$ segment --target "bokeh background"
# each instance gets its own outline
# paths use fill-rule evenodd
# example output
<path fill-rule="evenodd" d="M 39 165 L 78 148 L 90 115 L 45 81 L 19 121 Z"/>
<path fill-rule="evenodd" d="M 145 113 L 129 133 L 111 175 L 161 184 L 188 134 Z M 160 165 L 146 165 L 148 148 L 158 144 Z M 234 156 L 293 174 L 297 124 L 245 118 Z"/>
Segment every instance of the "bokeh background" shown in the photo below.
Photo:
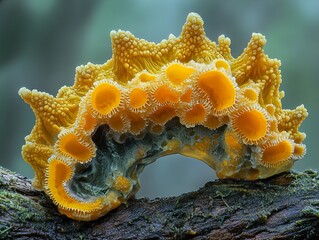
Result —
<path fill-rule="evenodd" d="M 75 67 L 88 62 L 103 63 L 112 56 L 109 31 L 119 29 L 130 30 L 135 36 L 159 43 L 171 33 L 178 37 L 188 12 L 198 12 L 204 20 L 207 36 L 215 42 L 222 33 L 232 39 L 232 56 L 238 56 L 246 46 L 253 32 L 260 32 L 267 37 L 266 53 L 272 58 L 281 59 L 283 82 L 280 88 L 287 93 L 283 101 L 283 108 L 294 108 L 302 103 L 308 108 L 309 116 L 300 129 L 306 133 L 307 154 L 305 158 L 297 162 L 293 169 L 300 170 L 310 168 L 319 169 L 318 120 L 319 108 L 318 104 L 319 88 L 319 0 L 270 0 L 266 1 L 250 0 L 187 0 L 110 0 L 104 1 L 100 0 L 88 1 L 70 0 L 66 1 L 60 0 L 0 0 L 0 161 L 0 165 L 32 178 L 34 172 L 21 158 L 21 147 L 24 143 L 24 137 L 30 133 L 35 119 L 31 110 L 19 97 L 17 93 L 20 87 L 25 86 L 30 89 L 36 89 L 55 95 L 61 86 L 73 84 Z M 195 190 L 206 182 L 215 179 L 214 171 L 200 161 L 180 156 L 174 155 L 159 160 L 146 168 L 141 176 L 141 190 L 137 195 L 150 197 L 171 196 Z"/>

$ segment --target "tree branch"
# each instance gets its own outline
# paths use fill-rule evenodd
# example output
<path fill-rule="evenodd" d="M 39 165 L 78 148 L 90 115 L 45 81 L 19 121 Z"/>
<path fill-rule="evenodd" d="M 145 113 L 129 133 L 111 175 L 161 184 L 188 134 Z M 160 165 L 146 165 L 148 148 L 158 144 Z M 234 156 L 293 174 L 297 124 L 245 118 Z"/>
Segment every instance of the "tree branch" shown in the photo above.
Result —
<path fill-rule="evenodd" d="M 258 239 L 319 239 L 319 178 L 318 173 L 311 170 L 300 173 L 286 173 L 264 180 L 257 181 L 227 180 L 218 180 L 208 183 L 202 188 L 195 192 L 184 194 L 178 197 L 162 198 L 153 200 L 143 199 L 133 199 L 105 216 L 93 222 L 82 222 L 69 219 L 59 214 L 55 207 L 46 195 L 33 189 L 30 180 L 0 167 L 0 239 L 7 239 L 162 239 Z"/>

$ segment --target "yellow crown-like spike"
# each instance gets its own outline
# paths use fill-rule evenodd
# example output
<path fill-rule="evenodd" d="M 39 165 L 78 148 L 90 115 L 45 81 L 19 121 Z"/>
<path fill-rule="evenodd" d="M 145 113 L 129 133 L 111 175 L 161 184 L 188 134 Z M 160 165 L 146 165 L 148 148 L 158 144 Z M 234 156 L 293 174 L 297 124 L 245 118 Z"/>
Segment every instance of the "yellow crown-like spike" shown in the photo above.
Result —
<path fill-rule="evenodd" d="M 265 57 L 263 53 L 263 47 L 266 43 L 266 40 L 264 36 L 260 34 L 253 33 L 250 41 L 242 54 L 236 59 L 231 63 L 231 66 L 232 72 L 238 84 L 241 85 L 245 83 L 245 80 L 248 80 L 251 73 L 255 71 L 263 64 L 264 57 Z"/>
<path fill-rule="evenodd" d="M 25 88 L 21 88 L 19 91 L 19 94 L 24 101 L 30 105 L 36 115 L 36 119 L 42 127 L 40 128 L 42 129 L 41 133 L 34 132 L 35 137 L 37 142 L 41 142 L 41 137 L 43 140 L 42 144 L 47 144 L 54 140 L 50 138 L 52 138 L 59 133 L 62 127 L 66 127 L 70 125 L 74 120 L 77 112 L 78 106 L 78 97 L 72 98 L 67 101 L 62 98 L 55 98 L 51 95 L 44 92 L 40 92 L 36 90 L 31 91 Z"/>
<path fill-rule="evenodd" d="M 132 78 L 136 74 L 144 69 L 147 69 L 151 72 L 155 72 L 159 70 L 161 66 L 168 62 L 167 57 L 168 52 L 171 51 L 171 47 L 167 46 L 163 43 L 161 44 L 157 44 L 141 39 L 135 38 L 134 35 L 127 31 L 123 31 L 119 30 L 118 32 L 112 31 L 110 35 L 111 37 L 113 52 L 113 71 L 115 75 L 116 80 L 122 82 L 126 82 Z"/>
<path fill-rule="evenodd" d="M 284 131 L 292 133 L 290 137 L 297 143 L 301 143 L 304 140 L 306 136 L 305 134 L 298 131 L 298 129 L 302 123 L 308 115 L 307 111 L 304 106 L 305 105 L 300 105 L 302 106 L 299 106 L 295 109 L 291 110 L 287 109 L 281 111 L 279 115 L 281 119 L 281 120 L 278 124 L 278 128 L 280 131 Z"/>
<path fill-rule="evenodd" d="M 193 60 L 200 62 L 207 62 L 214 58 L 220 56 L 216 50 L 216 44 L 210 41 L 206 36 L 203 25 L 204 23 L 202 19 L 198 14 L 194 13 L 190 13 L 188 16 L 180 34 L 179 43 L 176 48 L 177 50 L 175 54 L 176 58 L 177 59 L 182 62 L 187 62 Z"/>
<path fill-rule="evenodd" d="M 44 179 L 48 158 L 52 155 L 53 151 L 52 148 L 42 144 L 32 143 L 30 143 L 23 146 L 22 151 L 23 158 L 31 165 L 34 171 L 35 175 L 35 176 L 32 183 L 35 188 L 42 190 L 44 186 Z"/>

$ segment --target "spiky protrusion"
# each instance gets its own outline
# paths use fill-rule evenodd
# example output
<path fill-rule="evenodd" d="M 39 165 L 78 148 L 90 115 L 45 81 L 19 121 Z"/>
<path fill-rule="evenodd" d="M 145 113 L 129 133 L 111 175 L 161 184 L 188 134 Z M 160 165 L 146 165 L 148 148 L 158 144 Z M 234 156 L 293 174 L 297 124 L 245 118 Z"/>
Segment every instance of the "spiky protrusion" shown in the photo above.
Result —
<path fill-rule="evenodd" d="M 56 97 L 38 91 L 21 88 L 19 94 L 32 108 L 36 117 L 36 123 L 22 150 L 23 158 L 36 170 L 33 185 L 39 189 L 44 189 L 58 207 L 61 213 L 78 220 L 93 220 L 105 214 L 124 202 L 138 190 L 138 175 L 147 164 L 164 155 L 179 153 L 202 160 L 216 170 L 217 175 L 222 178 L 241 178 L 250 180 L 267 177 L 287 170 L 292 167 L 294 161 L 304 156 L 306 149 L 302 142 L 306 136 L 297 129 L 308 114 L 303 105 L 293 110 L 282 109 L 281 102 L 284 93 L 279 91 L 281 77 L 279 69 L 280 61 L 276 59 L 270 59 L 263 52 L 263 47 L 266 42 L 264 35 L 254 33 L 244 52 L 237 58 L 231 57 L 230 40 L 223 35 L 218 38 L 218 44 L 209 40 L 206 36 L 201 17 L 195 13 L 190 13 L 179 37 L 171 36 L 158 44 L 134 37 L 130 32 L 120 30 L 111 32 L 113 54 L 112 59 L 101 65 L 89 63 L 76 69 L 74 86 L 61 88 Z"/>

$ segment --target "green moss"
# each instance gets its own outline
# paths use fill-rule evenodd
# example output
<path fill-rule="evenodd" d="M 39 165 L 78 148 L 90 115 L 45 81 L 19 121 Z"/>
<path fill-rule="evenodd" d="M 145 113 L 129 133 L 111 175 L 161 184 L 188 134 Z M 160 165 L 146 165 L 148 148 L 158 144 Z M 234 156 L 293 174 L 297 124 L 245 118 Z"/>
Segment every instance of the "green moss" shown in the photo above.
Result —
<path fill-rule="evenodd" d="M 33 201 L 14 192 L 4 190 L 0 190 L 0 211 L 2 215 L 11 210 L 20 213 L 13 216 L 16 220 L 22 222 L 33 221 L 37 221 L 37 222 L 42 220 L 44 215 L 45 215 L 45 211 L 38 205 Z M 38 209 L 35 212 L 34 209 Z"/>

